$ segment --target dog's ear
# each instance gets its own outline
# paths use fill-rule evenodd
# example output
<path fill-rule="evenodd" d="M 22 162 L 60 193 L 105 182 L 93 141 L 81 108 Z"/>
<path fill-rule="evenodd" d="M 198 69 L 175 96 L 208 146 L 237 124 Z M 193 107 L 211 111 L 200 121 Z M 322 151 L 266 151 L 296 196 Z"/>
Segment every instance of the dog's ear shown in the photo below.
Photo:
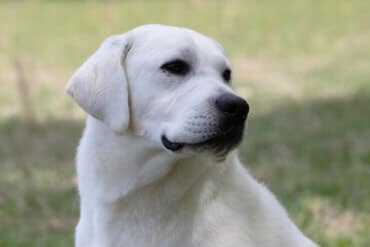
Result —
<path fill-rule="evenodd" d="M 123 35 L 111 36 L 104 41 L 95 53 L 86 60 L 73 75 L 66 86 L 66 92 L 89 114 L 105 123 L 113 130 L 118 133 L 122 133 L 128 128 L 130 115 L 127 77 L 125 69 L 125 59 L 130 46 L 127 35 Z"/>

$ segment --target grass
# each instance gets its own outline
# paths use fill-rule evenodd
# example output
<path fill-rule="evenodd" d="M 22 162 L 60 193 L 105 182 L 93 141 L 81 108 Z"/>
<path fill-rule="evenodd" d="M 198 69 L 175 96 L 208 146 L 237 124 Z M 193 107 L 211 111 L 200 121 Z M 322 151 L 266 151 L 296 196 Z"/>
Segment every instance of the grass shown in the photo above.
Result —
<path fill-rule="evenodd" d="M 0 22 L 0 136 L 0 246 L 71 246 L 73 237 L 73 229 L 78 216 L 78 206 L 73 165 L 76 146 L 83 127 L 83 112 L 64 95 L 63 88 L 72 71 L 90 54 L 107 35 L 124 31 L 144 23 L 163 23 L 190 27 L 212 36 L 225 45 L 234 66 L 234 83 L 236 90 L 247 98 L 252 108 L 245 140 L 240 149 L 241 157 L 251 172 L 277 195 L 301 229 L 323 246 L 370 246 L 370 118 L 368 109 L 370 104 L 370 2 L 358 0 L 348 1 L 327 0 L 315 3 L 307 0 L 251 1 L 193 1 L 185 2 L 176 1 L 128 1 L 123 3 L 108 1 L 104 3 L 85 1 L 63 2 L 33 1 L 0 4 L 0 15 L 4 21 Z M 38 124 L 30 130 L 22 126 L 17 92 L 14 59 L 20 59 L 31 87 L 31 103 Z"/>

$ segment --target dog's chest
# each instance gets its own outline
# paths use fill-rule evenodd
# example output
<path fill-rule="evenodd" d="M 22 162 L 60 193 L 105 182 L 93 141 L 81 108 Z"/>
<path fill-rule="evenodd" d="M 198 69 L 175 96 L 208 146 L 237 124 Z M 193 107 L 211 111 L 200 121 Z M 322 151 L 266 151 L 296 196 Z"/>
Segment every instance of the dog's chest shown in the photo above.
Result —
<path fill-rule="evenodd" d="M 190 242 L 193 216 L 190 213 L 195 211 L 191 208 L 187 202 L 183 202 L 180 206 L 175 202 L 171 204 L 164 204 L 159 200 L 154 199 L 148 200 L 144 197 L 138 199 L 138 201 L 132 200 L 117 203 L 100 209 L 98 222 L 97 229 L 101 236 L 98 242 L 101 242 L 101 246 L 134 247 L 155 247 L 178 246 L 179 242 L 184 247 L 191 246 Z"/>

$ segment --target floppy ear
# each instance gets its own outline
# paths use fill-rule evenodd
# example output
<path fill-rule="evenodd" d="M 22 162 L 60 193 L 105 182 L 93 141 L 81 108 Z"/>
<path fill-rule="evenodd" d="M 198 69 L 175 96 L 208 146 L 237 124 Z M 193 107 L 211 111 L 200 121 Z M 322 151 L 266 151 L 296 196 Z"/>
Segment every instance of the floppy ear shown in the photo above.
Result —
<path fill-rule="evenodd" d="M 78 69 L 73 75 L 66 86 L 66 92 L 89 114 L 103 122 L 116 132 L 121 133 L 127 129 L 129 125 L 129 111 L 128 84 L 125 69 L 125 60 L 129 47 L 126 35 L 118 35 L 107 38 L 101 45 L 96 52 L 87 59 Z"/>

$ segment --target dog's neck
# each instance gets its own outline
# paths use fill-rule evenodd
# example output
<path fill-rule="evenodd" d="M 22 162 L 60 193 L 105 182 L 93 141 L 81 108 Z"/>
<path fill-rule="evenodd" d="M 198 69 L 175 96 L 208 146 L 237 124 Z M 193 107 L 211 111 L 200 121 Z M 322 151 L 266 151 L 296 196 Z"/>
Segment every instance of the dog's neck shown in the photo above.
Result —
<path fill-rule="evenodd" d="M 111 202 L 119 200 L 152 183 L 171 185 L 170 187 L 175 187 L 182 190 L 174 192 L 173 197 L 180 196 L 200 178 L 209 168 L 215 161 L 205 156 L 197 155 L 189 157 L 180 157 L 165 150 L 158 145 L 129 133 L 122 135 L 117 135 L 101 122 L 89 116 L 85 131 L 80 145 L 79 152 L 85 152 L 85 155 L 79 155 L 79 157 L 88 157 L 88 161 L 78 161 L 78 170 L 86 170 L 78 172 L 85 175 L 79 178 L 80 186 L 92 186 L 100 193 L 93 193 L 100 196 L 98 200 Z"/>
<path fill-rule="evenodd" d="M 128 241 L 133 238 L 136 246 L 146 246 L 144 235 L 154 239 L 159 239 L 158 244 L 167 241 L 160 246 L 177 246 L 173 243 L 184 243 L 184 246 L 191 246 L 185 241 L 189 241 L 193 230 L 194 221 L 200 210 L 200 206 L 211 200 L 219 191 L 217 182 L 211 180 L 216 171 L 222 177 L 228 162 L 216 162 L 208 157 L 199 155 L 179 158 L 179 156 L 171 153 L 158 145 L 131 134 L 117 135 L 102 123 L 89 117 L 79 148 L 77 157 L 78 181 L 81 198 L 81 218 L 86 227 L 100 233 L 97 237 L 103 244 L 98 246 L 114 246 L 113 240 Z M 176 232 L 176 238 L 172 238 L 174 231 Z M 212 169 L 216 166 L 222 169 Z M 91 217 L 95 217 L 93 222 Z M 158 231 L 157 226 L 161 226 Z"/>

